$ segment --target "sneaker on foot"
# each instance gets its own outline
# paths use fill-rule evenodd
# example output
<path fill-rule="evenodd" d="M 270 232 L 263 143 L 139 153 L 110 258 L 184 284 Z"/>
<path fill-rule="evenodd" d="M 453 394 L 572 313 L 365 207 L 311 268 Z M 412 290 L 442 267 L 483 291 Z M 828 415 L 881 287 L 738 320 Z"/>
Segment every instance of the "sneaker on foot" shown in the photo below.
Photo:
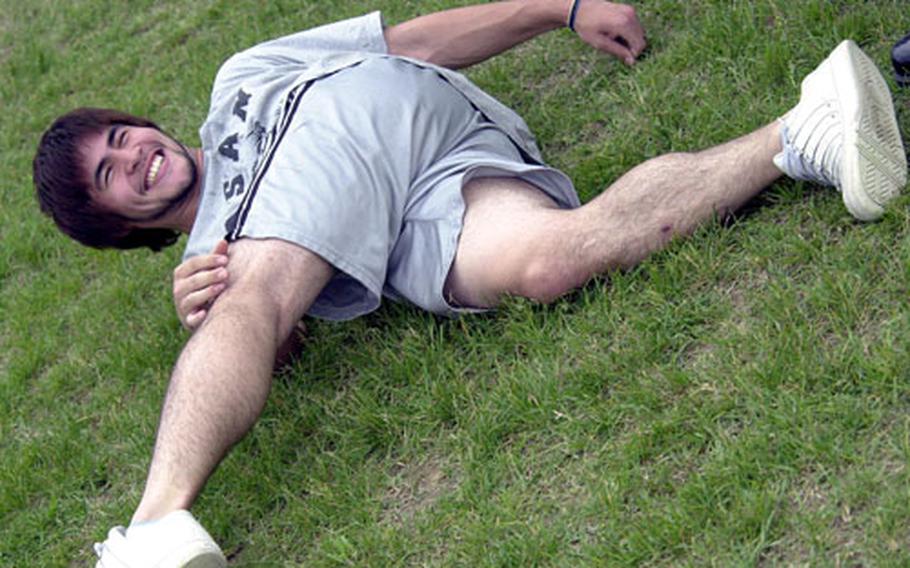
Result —
<path fill-rule="evenodd" d="M 125 528 L 117 526 L 110 530 L 106 541 L 94 545 L 95 552 L 99 558 L 95 568 L 225 568 L 226 560 L 218 546 L 207 532 L 192 516 L 188 511 L 180 510 L 169 514 L 159 520 Z"/>
<path fill-rule="evenodd" d="M 803 80 L 800 103 L 782 118 L 782 133 L 783 151 L 774 157 L 774 164 L 790 177 L 836 187 L 841 192 L 847 209 L 859 220 L 875 220 L 883 214 L 885 205 L 899 194 L 907 180 L 907 163 L 888 87 L 875 65 L 852 40 L 845 40 L 811 73 Z"/>

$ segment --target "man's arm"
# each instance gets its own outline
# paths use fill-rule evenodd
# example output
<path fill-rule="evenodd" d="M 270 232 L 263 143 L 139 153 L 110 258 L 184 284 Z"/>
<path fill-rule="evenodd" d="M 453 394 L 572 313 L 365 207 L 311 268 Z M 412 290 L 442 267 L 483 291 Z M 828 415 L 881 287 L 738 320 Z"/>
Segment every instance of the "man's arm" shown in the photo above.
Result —
<path fill-rule="evenodd" d="M 186 345 L 173 372 L 163 408 L 145 492 L 133 520 L 139 521 L 157 518 L 173 510 L 189 507 L 214 469 L 230 448 L 246 434 L 258 418 L 268 395 L 276 352 L 333 274 L 331 266 L 316 255 L 298 246 L 283 241 L 243 239 L 232 244 L 229 253 L 229 285 L 212 305 L 205 320 Z"/>
<path fill-rule="evenodd" d="M 451 68 L 461 68 L 480 62 L 545 32 L 566 26 L 569 12 L 573 4 L 572 0 L 513 0 L 452 9 L 419 17 L 386 29 L 385 36 L 391 54 L 408 56 Z M 595 48 L 609 53 L 631 65 L 646 46 L 644 33 L 632 6 L 597 0 L 577 0 L 579 4 L 576 12 L 575 29 L 580 37 Z"/>

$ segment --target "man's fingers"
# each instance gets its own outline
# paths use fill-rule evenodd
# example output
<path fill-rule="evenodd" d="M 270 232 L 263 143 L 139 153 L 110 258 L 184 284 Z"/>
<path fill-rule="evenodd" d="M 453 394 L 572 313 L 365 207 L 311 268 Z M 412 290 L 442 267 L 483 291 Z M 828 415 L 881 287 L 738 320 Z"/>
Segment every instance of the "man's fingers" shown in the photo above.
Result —
<path fill-rule="evenodd" d="M 643 33 L 642 33 L 632 45 L 632 49 L 636 56 L 637 57 L 641 55 L 645 51 L 647 47 L 647 40 Z"/>
<path fill-rule="evenodd" d="M 222 253 L 215 253 L 207 255 L 201 255 L 190 259 L 182 263 L 174 269 L 174 280 L 186 278 L 199 271 L 207 270 L 226 265 L 228 261 L 226 254 Z"/>
<path fill-rule="evenodd" d="M 196 292 L 209 288 L 216 285 L 222 285 L 227 281 L 228 274 L 226 268 L 215 268 L 217 269 L 201 271 L 194 274 L 175 283 L 174 292 L 175 299 L 179 301 L 184 298 L 192 296 Z"/>
<path fill-rule="evenodd" d="M 173 288 L 173 297 L 179 313 L 184 314 L 208 300 L 199 300 L 199 293 L 206 291 L 217 296 L 226 286 L 228 274 L 226 268 L 217 268 L 217 269 L 199 272 L 188 278 L 175 280 Z M 217 287 L 217 291 L 211 290 Z"/>
<path fill-rule="evenodd" d="M 207 315 L 207 311 L 203 309 L 200 309 L 188 315 L 183 323 L 185 327 L 191 331 L 195 330 L 204 320 L 206 315 Z"/>
<path fill-rule="evenodd" d="M 626 5 L 616 7 L 620 19 L 619 23 L 613 28 L 614 32 L 611 37 L 630 51 L 634 57 L 640 55 L 646 46 L 644 30 L 635 10 L 633 7 Z"/>
<path fill-rule="evenodd" d="M 187 314 L 187 318 L 192 314 L 203 309 L 211 303 L 225 288 L 225 284 L 217 284 L 194 291 L 188 294 L 180 300 L 178 307 L 178 314 Z"/>
<path fill-rule="evenodd" d="M 647 45 L 643 28 L 635 10 L 632 6 L 608 2 L 587 2 L 579 5 L 576 28 L 580 36 L 595 48 L 613 55 L 629 65 L 634 64 L 636 58 L 643 52 Z"/>
<path fill-rule="evenodd" d="M 202 289 L 216 284 L 223 283 L 228 279 L 228 272 L 226 268 L 220 267 L 215 269 L 200 272 L 187 279 L 188 284 L 192 290 Z"/>
<path fill-rule="evenodd" d="M 227 255 L 228 249 L 228 242 L 222 238 L 216 245 L 211 254 L 223 255 Z"/>
<path fill-rule="evenodd" d="M 617 41 L 607 36 L 603 35 L 599 39 L 597 48 L 610 54 L 616 57 L 628 65 L 634 64 L 635 60 L 635 55 L 630 49 Z"/>
<path fill-rule="evenodd" d="M 646 42 L 642 36 L 634 35 L 621 35 L 612 39 L 623 46 L 636 58 L 643 52 L 646 46 Z"/>
<path fill-rule="evenodd" d="M 643 27 L 634 10 L 635 9 L 631 9 L 625 12 L 625 18 L 622 25 L 613 28 L 612 38 L 626 47 L 636 56 L 640 55 L 646 46 L 646 41 Z"/>

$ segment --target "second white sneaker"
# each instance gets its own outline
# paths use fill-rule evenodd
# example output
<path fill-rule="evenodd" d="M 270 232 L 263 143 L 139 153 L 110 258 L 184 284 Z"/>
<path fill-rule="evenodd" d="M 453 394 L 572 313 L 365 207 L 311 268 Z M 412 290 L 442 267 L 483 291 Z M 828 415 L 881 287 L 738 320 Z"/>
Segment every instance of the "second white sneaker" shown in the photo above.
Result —
<path fill-rule="evenodd" d="M 875 65 L 852 40 L 845 40 L 817 68 L 803 80 L 800 103 L 783 117 L 782 134 L 784 150 L 774 158 L 775 165 L 791 177 L 837 187 L 841 191 L 846 208 L 857 218 L 865 221 L 877 219 L 883 214 L 885 205 L 897 196 L 907 182 L 907 163 L 888 86 Z"/>

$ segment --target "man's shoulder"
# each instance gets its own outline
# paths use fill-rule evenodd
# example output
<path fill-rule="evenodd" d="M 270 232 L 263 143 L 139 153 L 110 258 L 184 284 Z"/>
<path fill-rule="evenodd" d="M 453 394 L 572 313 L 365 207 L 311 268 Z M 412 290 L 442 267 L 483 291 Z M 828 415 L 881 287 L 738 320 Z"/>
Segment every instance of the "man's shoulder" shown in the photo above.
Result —
<path fill-rule="evenodd" d="M 276 68 L 299 68 L 336 52 L 363 52 L 386 53 L 388 49 L 384 39 L 382 18 L 380 12 L 376 11 L 365 15 L 321 25 L 262 42 L 232 55 L 221 66 L 216 76 L 216 84 L 238 76 L 242 77 L 267 73 Z"/>

